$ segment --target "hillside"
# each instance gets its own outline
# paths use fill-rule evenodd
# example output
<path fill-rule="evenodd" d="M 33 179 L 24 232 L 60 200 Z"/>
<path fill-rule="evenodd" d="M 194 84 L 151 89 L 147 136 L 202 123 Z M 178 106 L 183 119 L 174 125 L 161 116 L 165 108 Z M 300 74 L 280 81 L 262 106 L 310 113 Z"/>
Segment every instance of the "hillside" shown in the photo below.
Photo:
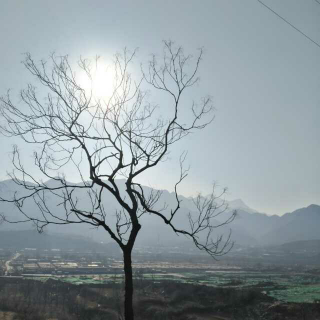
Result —
<path fill-rule="evenodd" d="M 0 231 L 0 240 L 1 248 L 26 248 L 49 249 L 53 249 L 58 248 L 64 250 L 80 250 L 84 251 L 97 250 L 105 250 L 105 244 L 98 243 L 93 241 L 92 240 L 82 236 L 66 235 L 67 234 L 42 233 L 40 234 L 34 230 L 20 230 L 18 231 Z"/>
<path fill-rule="evenodd" d="M 230 202 L 229 211 L 220 216 L 216 216 L 216 225 L 225 220 L 231 214 L 232 210 L 237 209 L 236 219 L 230 224 L 216 229 L 216 236 L 223 234 L 227 235 L 232 228 L 232 239 L 238 245 L 246 246 L 279 245 L 289 242 L 311 240 L 320 240 L 320 206 L 312 205 L 281 216 L 274 215 L 270 216 L 257 212 L 246 205 L 241 199 Z M 189 245 L 185 238 L 177 235 L 157 217 L 146 214 L 141 218 L 142 228 L 138 238 L 138 244 L 159 245 L 164 246 Z M 74 236 L 79 235 L 85 235 L 99 242 L 111 242 L 110 238 L 103 229 L 94 229 L 88 224 L 73 224 L 64 226 L 58 225 L 51 225 L 46 229 L 50 232 Z M 175 217 L 174 222 L 181 228 L 188 228 L 188 213 L 194 214 L 195 207 L 192 199 L 181 196 L 181 208 Z M 102 197 L 103 205 L 108 208 L 106 220 L 113 226 L 115 222 L 115 212 L 118 207 L 117 203 L 110 193 L 105 192 Z M 15 194 L 22 194 L 27 191 L 20 188 L 10 180 L 0 182 L 0 197 L 9 198 Z M 0 212 L 6 215 L 8 219 L 20 221 L 23 217 L 16 207 L 11 204 L 1 202 L 0 207 Z M 156 208 L 160 208 L 167 204 L 167 214 L 176 204 L 175 194 L 164 190 Z M 51 195 L 47 199 L 48 206 L 59 216 L 65 214 L 63 206 L 59 205 L 59 200 Z M 34 227 L 30 223 L 12 224 L 4 223 L 0 227 L 0 233 L 7 230 L 23 230 Z M 80 205 L 87 209 L 88 197 L 84 189 L 79 189 L 74 193 Z M 25 203 L 25 211 L 35 215 L 41 214 L 32 200 Z M 117 180 L 119 189 L 125 192 L 124 180 Z M 149 187 L 143 187 L 146 196 L 153 190 Z M 55 181 L 48 181 L 52 185 Z"/>

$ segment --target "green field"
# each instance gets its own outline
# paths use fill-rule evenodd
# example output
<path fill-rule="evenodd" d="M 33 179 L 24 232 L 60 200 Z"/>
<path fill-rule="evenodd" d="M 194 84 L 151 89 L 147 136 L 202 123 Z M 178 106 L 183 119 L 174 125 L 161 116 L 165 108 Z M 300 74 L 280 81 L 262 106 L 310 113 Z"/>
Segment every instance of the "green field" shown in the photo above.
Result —
<path fill-rule="evenodd" d="M 159 272 L 145 273 L 141 272 L 135 275 L 136 281 L 149 280 L 156 282 L 165 281 L 172 281 L 226 288 L 229 287 L 241 289 L 242 288 L 257 288 L 264 293 L 277 299 L 288 302 L 303 302 L 312 303 L 317 300 L 320 300 L 320 276 L 306 273 L 291 273 L 287 274 L 281 273 L 249 272 L 241 271 L 214 271 L 210 272 L 200 271 L 194 272 Z M 107 274 L 105 275 L 80 275 L 51 277 L 77 285 L 84 284 L 99 284 L 115 282 L 118 283 L 123 281 L 123 274 Z M 44 281 L 50 277 L 40 277 L 36 279 Z"/>

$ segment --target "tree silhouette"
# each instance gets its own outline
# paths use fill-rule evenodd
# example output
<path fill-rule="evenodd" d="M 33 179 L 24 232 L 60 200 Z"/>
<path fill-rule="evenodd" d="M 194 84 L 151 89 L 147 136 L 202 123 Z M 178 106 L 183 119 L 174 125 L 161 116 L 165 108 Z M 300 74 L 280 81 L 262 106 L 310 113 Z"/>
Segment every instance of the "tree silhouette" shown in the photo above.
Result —
<path fill-rule="evenodd" d="M 141 76 L 138 80 L 128 71 L 137 52 L 130 53 L 126 50 L 114 57 L 114 78 L 112 95 L 105 99 L 95 97 L 93 85 L 88 89 L 82 86 L 67 56 L 58 57 L 53 54 L 48 62 L 42 61 L 37 65 L 28 53 L 23 63 L 29 72 L 39 81 L 46 93 L 45 97 L 41 97 L 35 86 L 29 84 L 27 88 L 20 93 L 21 103 L 14 103 L 9 93 L 0 99 L 2 116 L 6 124 L 0 128 L 3 134 L 10 137 L 19 136 L 26 143 L 36 146 L 34 153 L 34 164 L 46 180 L 50 179 L 51 183 L 44 182 L 25 169 L 18 148 L 14 146 L 12 161 L 15 169 L 10 175 L 14 182 L 27 190 L 25 195 L 14 195 L 12 199 L 0 199 L 4 201 L 14 203 L 24 217 L 18 221 L 12 221 L 6 216 L 1 217 L 6 221 L 13 223 L 32 221 L 40 232 L 49 224 L 86 224 L 104 229 L 119 246 L 123 253 L 125 280 L 125 320 L 134 320 L 132 301 L 133 289 L 131 253 L 141 226 L 139 221 L 144 214 L 148 213 L 166 224 L 177 234 L 181 234 L 193 240 L 195 246 L 214 257 L 224 254 L 231 247 L 230 234 L 225 240 L 220 236 L 213 240 L 212 236 L 215 228 L 232 221 L 234 217 L 234 212 L 218 226 L 212 220 L 227 209 L 224 200 L 216 201 L 224 192 L 217 196 L 213 193 L 208 197 L 203 197 L 199 194 L 194 201 L 195 210 L 186 217 L 189 222 L 189 228 L 182 228 L 174 223 L 174 218 L 180 208 L 181 200 L 178 195 L 178 187 L 188 174 L 188 169 L 184 168 L 185 153 L 180 156 L 180 174 L 175 185 L 176 206 L 172 210 L 165 206 L 161 209 L 155 208 L 162 195 L 160 191 L 152 191 L 147 194 L 141 184 L 137 182 L 139 177 L 163 161 L 174 144 L 194 131 L 203 129 L 213 120 L 211 98 L 206 96 L 198 104 L 190 102 L 190 108 L 182 110 L 181 98 L 188 89 L 196 84 L 199 80 L 197 75 L 203 52 L 201 48 L 196 57 L 185 55 L 183 49 L 165 40 L 163 54 L 159 60 L 154 54 L 145 69 L 141 68 Z M 143 90 L 142 86 L 148 86 L 161 92 L 171 99 L 170 113 L 165 115 L 154 105 L 148 101 L 148 92 Z M 111 226 L 110 215 L 115 213 L 104 206 L 102 200 L 106 192 L 112 194 L 121 209 L 116 210 L 116 222 Z M 85 59 L 80 59 L 78 66 L 92 84 L 95 64 Z M 71 166 L 76 169 L 82 182 L 77 184 L 68 182 L 64 174 Z M 63 209 L 63 216 L 48 204 L 48 197 L 55 197 Z M 34 201 L 39 209 L 38 214 L 26 212 L 24 204 L 29 200 Z M 79 189 L 84 190 L 89 200 L 84 207 L 74 193 Z M 121 192 L 117 178 L 125 178 L 125 192 Z M 191 116 L 183 117 L 189 111 Z"/>

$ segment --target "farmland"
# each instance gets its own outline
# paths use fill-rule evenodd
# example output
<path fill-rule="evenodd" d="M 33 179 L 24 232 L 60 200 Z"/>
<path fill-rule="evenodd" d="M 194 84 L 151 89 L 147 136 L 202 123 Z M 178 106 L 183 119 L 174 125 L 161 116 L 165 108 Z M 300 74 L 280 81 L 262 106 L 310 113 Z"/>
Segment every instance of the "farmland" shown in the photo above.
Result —
<path fill-rule="evenodd" d="M 195 319 L 199 320 L 218 319 L 301 319 L 302 315 L 307 319 L 317 319 L 320 314 L 320 274 L 318 265 L 287 265 L 270 263 L 271 255 L 267 255 L 268 260 L 261 263 L 260 255 L 256 258 L 246 258 L 237 263 L 237 259 L 226 259 L 219 261 L 214 261 L 203 255 L 151 253 L 142 250 L 136 254 L 133 262 L 135 289 L 135 307 L 141 319 Z M 4 277 L 0 277 L 0 309 L 7 312 L 6 317 L 12 312 L 22 319 L 37 319 L 46 319 L 50 316 L 60 319 L 88 319 L 94 314 L 97 319 L 104 318 L 117 319 L 123 303 L 123 266 L 119 253 L 52 249 L 37 249 L 27 248 L 22 250 L 3 250 L 1 264 Z M 34 306 L 30 314 L 30 304 Z M 186 313 L 190 318 L 185 318 Z"/>
<path fill-rule="evenodd" d="M 139 270 L 135 273 L 135 281 L 150 280 L 155 283 L 171 281 L 175 282 L 199 285 L 204 285 L 219 288 L 233 288 L 237 289 L 254 288 L 269 296 L 285 302 L 310 303 L 320 300 L 320 274 L 290 272 L 292 273 L 271 272 L 236 270 L 218 271 L 198 270 L 194 271 L 190 270 L 184 271 L 174 272 L 170 269 L 168 270 L 159 270 L 151 272 Z M 109 273 L 111 274 L 87 275 L 52 276 L 46 275 L 33 277 L 33 279 L 44 280 L 51 278 L 78 285 L 87 284 L 93 284 L 97 285 L 101 284 L 120 283 L 124 280 L 122 273 Z"/>
<path fill-rule="evenodd" d="M 228 261 L 213 261 L 204 256 L 193 257 L 175 254 L 173 258 L 170 254 L 160 256 L 142 253 L 137 254 L 133 264 L 135 282 L 148 280 L 154 283 L 165 282 L 170 282 L 199 285 L 217 288 L 227 288 L 240 290 L 247 289 L 254 289 L 265 295 L 284 302 L 303 303 L 312 303 L 320 300 L 320 270 L 318 266 L 284 265 L 276 265 L 268 263 L 261 264 L 255 263 L 239 264 Z M 117 283 L 123 283 L 123 264 L 118 254 L 113 255 L 102 253 L 63 251 L 53 249 L 51 250 L 22 250 L 18 253 L 12 251 L 3 256 L 2 265 L 7 267 L 3 270 L 3 274 L 44 281 L 50 278 L 76 285 L 98 285 Z"/>

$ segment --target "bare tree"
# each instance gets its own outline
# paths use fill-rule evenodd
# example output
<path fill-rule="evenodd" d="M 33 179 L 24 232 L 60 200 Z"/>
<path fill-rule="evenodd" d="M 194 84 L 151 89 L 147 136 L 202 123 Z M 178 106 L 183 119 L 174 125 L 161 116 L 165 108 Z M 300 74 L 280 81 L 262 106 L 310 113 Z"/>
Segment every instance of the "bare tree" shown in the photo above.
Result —
<path fill-rule="evenodd" d="M 210 197 L 199 196 L 194 200 L 195 212 L 188 214 L 190 229 L 175 224 L 174 218 L 180 209 L 181 201 L 178 195 L 178 186 L 186 177 L 189 171 L 184 168 L 185 153 L 180 158 L 180 174 L 175 185 L 176 208 L 163 207 L 160 211 L 156 206 L 162 195 L 158 190 L 147 194 L 141 184 L 137 182 L 139 177 L 165 160 L 172 145 L 196 130 L 204 129 L 213 120 L 211 98 L 204 97 L 199 104 L 191 103 L 189 109 L 191 116 L 182 120 L 183 116 L 188 110 L 181 110 L 181 99 L 185 91 L 198 82 L 198 70 L 203 54 L 201 49 L 196 57 L 185 55 L 181 47 L 176 47 L 171 41 L 165 41 L 163 54 L 160 59 L 153 55 L 146 68 L 141 67 L 141 79 L 135 80 L 128 70 L 136 52 L 130 53 L 126 50 L 121 54 L 115 55 L 114 64 L 115 74 L 112 95 L 107 99 L 97 99 L 91 89 L 83 88 L 77 79 L 77 75 L 67 56 L 58 57 L 53 54 L 49 60 L 50 66 L 44 61 L 36 64 L 29 53 L 25 56 L 24 66 L 42 84 L 42 90 L 46 89 L 46 96 L 42 99 L 36 88 L 30 84 L 20 93 L 21 103 L 14 103 L 9 93 L 0 99 L 2 116 L 6 123 L 0 128 L 3 134 L 10 137 L 19 136 L 26 143 L 34 145 L 38 148 L 34 153 L 34 164 L 45 179 L 54 180 L 56 184 L 49 184 L 33 176 L 25 169 L 18 148 L 14 146 L 13 159 L 14 171 L 10 174 L 15 183 L 26 189 L 28 194 L 0 200 L 14 203 L 24 217 L 19 221 L 12 221 L 7 217 L 1 217 L 7 221 L 16 223 L 32 221 L 40 232 L 49 224 L 87 224 L 104 229 L 119 246 L 123 252 L 125 281 L 125 320 L 134 320 L 132 301 L 133 289 L 131 253 L 141 226 L 140 219 L 146 213 L 154 216 L 164 222 L 177 234 L 181 234 L 191 239 L 197 247 L 214 257 L 224 254 L 231 247 L 230 234 L 225 240 L 220 236 L 213 240 L 214 229 L 233 220 L 234 212 L 221 225 L 215 225 L 212 220 L 227 209 L 224 201 L 216 201 L 224 192 L 216 197 L 214 191 Z M 163 93 L 171 99 L 171 111 L 167 116 L 160 115 L 157 106 L 148 102 L 148 92 L 143 89 L 144 84 Z M 110 220 L 111 212 L 102 204 L 105 192 L 111 193 L 121 209 L 116 211 L 116 222 L 112 226 Z M 67 171 L 71 164 L 76 169 L 83 183 L 77 184 L 68 182 L 63 172 Z M 94 64 L 81 58 L 78 65 L 91 82 Z M 64 215 L 57 214 L 55 208 L 49 208 L 47 196 L 55 196 L 64 210 Z M 75 193 L 78 188 L 85 191 L 90 201 L 90 208 L 82 206 Z M 23 208 L 27 200 L 35 201 L 40 213 L 33 216 Z M 118 183 L 118 177 L 125 178 L 125 193 L 121 192 Z"/>

